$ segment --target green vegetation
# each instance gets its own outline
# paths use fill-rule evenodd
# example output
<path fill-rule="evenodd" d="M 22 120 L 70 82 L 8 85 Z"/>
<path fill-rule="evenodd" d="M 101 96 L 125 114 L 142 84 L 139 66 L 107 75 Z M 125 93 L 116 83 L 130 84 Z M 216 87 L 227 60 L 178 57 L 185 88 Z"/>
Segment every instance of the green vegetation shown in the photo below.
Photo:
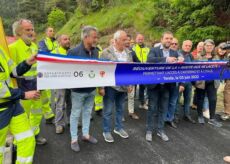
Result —
<path fill-rule="evenodd" d="M 65 33 L 71 35 L 74 44 L 80 41 L 80 31 L 82 26 L 87 25 L 91 25 L 95 26 L 99 29 L 101 36 L 100 41 L 102 45 L 107 43 L 112 34 L 119 29 L 125 29 L 129 34 L 134 35 L 137 33 L 143 33 L 146 37 L 149 43 L 159 40 L 162 32 L 168 30 L 172 31 L 180 41 L 187 39 L 191 39 L 194 43 L 209 38 L 214 39 L 217 43 L 223 41 L 230 40 L 230 0 L 156 0 L 82 0 L 10 0 L 0 0 L 0 11 L 3 18 L 7 33 L 10 31 L 8 29 L 15 18 L 24 17 L 31 19 L 35 22 L 37 32 L 41 33 L 48 24 L 55 26 L 59 33 Z M 9 8 L 9 4 L 16 10 L 4 10 Z M 61 14 L 56 14 L 59 9 L 64 13 Z M 63 24 L 67 19 L 67 24 Z M 52 16 L 57 16 L 57 19 Z"/>
<path fill-rule="evenodd" d="M 80 37 L 80 30 L 82 26 L 87 25 L 91 25 L 95 26 L 99 29 L 101 36 L 103 36 L 101 41 L 103 45 L 103 43 L 108 42 L 108 37 L 114 32 L 118 29 L 127 29 L 129 33 L 133 34 L 138 32 L 143 33 L 150 39 L 153 40 L 160 37 L 160 32 L 163 31 L 163 28 L 159 28 L 157 27 L 151 28 L 150 23 L 146 17 L 146 13 L 151 13 L 153 10 L 148 7 L 144 7 L 149 5 L 149 1 L 135 1 L 137 2 L 121 4 L 113 7 L 109 6 L 103 8 L 96 12 L 89 12 L 86 16 L 79 10 L 77 10 L 71 19 L 65 25 L 58 33 L 65 33 L 69 34 L 73 36 L 73 41 L 75 42 L 79 41 Z"/>
<path fill-rule="evenodd" d="M 12 31 L 11 26 L 15 20 L 19 19 L 20 18 L 26 18 L 31 20 L 34 22 L 36 31 L 38 34 L 44 32 L 44 29 L 47 27 L 48 23 L 48 16 L 52 10 L 52 9 L 57 8 L 63 11 L 65 16 L 65 19 L 68 20 L 72 15 L 77 5 L 76 0 L 0 0 L 0 15 L 3 19 L 4 28 L 7 35 L 12 35 Z"/>
<path fill-rule="evenodd" d="M 48 25 L 54 27 L 54 28 L 58 28 L 62 27 L 62 25 L 66 23 L 66 19 L 65 14 L 63 11 L 58 8 L 53 8 L 49 15 L 48 16 Z"/>
<path fill-rule="evenodd" d="M 161 32 L 168 30 L 172 31 L 180 41 L 187 39 L 191 39 L 196 43 L 201 40 L 209 38 L 213 39 L 217 42 L 229 40 L 230 38 L 230 1 L 226 0 L 220 0 L 216 1 L 212 0 L 155 0 L 145 0 L 141 1 L 135 0 L 126 0 L 122 1 L 98 1 L 97 9 L 92 9 L 92 5 L 84 3 L 80 5 L 78 3 L 78 8 L 73 16 L 58 33 L 66 33 L 72 36 L 73 41 L 77 43 L 80 39 L 80 30 L 83 25 L 92 25 L 97 27 L 103 37 L 101 39 L 102 44 L 106 43 L 111 34 L 118 29 L 126 29 L 129 33 L 133 35 L 139 32 L 144 34 L 148 41 L 152 42 L 156 40 L 160 40 Z"/>

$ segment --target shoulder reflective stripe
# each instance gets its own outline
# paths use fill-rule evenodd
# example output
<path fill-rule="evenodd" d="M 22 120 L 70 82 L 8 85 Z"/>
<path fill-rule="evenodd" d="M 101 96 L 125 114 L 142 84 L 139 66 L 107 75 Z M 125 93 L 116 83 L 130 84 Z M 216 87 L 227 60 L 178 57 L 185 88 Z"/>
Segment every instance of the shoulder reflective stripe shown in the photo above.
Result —
<path fill-rule="evenodd" d="M 40 128 L 37 126 L 33 126 L 32 129 L 34 133 L 36 131 Z"/>
<path fill-rule="evenodd" d="M 13 60 L 10 59 L 7 64 L 8 64 L 9 67 L 13 65 L 14 64 Z"/>
<path fill-rule="evenodd" d="M 9 90 L 7 86 L 3 83 L 3 86 L 0 90 L 0 97 L 3 98 L 7 95 L 6 94 Z"/>
<path fill-rule="evenodd" d="M 59 48 L 56 48 L 56 53 L 59 54 L 60 53 Z"/>
<path fill-rule="evenodd" d="M 18 76 L 16 68 L 14 68 L 12 72 L 12 73 L 15 77 Z"/>
<path fill-rule="evenodd" d="M 40 109 L 31 109 L 31 114 L 42 114 L 42 110 Z"/>
<path fill-rule="evenodd" d="M 11 87 L 11 79 L 9 78 L 6 80 L 5 80 L 9 87 L 10 85 Z"/>
<path fill-rule="evenodd" d="M 33 161 L 33 156 L 25 157 L 23 157 L 17 156 L 17 160 L 16 164 L 17 162 L 25 164 L 28 163 L 32 163 Z"/>
<path fill-rule="evenodd" d="M 24 77 L 25 80 L 31 80 L 36 79 L 36 76 L 27 76 L 29 77 Z"/>
<path fill-rule="evenodd" d="M 27 80 L 32 80 L 37 78 L 37 76 L 21 76 L 17 78 L 21 78 Z"/>
<path fill-rule="evenodd" d="M 36 67 L 32 67 L 31 66 L 30 71 L 36 71 L 38 69 Z"/>
<path fill-rule="evenodd" d="M 5 149 L 4 145 L 3 147 L 2 145 L 0 148 L 0 154 L 3 154 Z"/>
<path fill-rule="evenodd" d="M 9 83 L 10 85 L 11 80 L 9 77 L 6 81 L 8 85 Z"/>
<path fill-rule="evenodd" d="M 34 135 L 32 131 L 33 130 L 29 130 L 15 135 L 14 136 L 17 142 L 18 141 L 29 137 L 33 137 Z"/>
<path fill-rule="evenodd" d="M 45 118 L 46 118 L 50 117 L 54 115 L 52 111 L 44 114 Z"/>
<path fill-rule="evenodd" d="M 95 107 L 103 107 L 103 104 L 96 104 Z"/>
<path fill-rule="evenodd" d="M 0 49 L 0 54 L 4 57 L 2 58 L 6 59 L 5 55 L 2 49 Z"/>

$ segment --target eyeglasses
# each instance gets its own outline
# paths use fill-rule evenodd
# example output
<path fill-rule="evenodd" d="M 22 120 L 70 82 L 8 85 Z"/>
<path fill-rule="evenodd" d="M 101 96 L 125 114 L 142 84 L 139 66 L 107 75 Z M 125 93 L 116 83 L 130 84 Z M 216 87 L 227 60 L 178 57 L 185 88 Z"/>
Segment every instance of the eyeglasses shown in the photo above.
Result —
<path fill-rule="evenodd" d="M 171 45 L 178 45 L 178 43 L 171 43 Z"/>

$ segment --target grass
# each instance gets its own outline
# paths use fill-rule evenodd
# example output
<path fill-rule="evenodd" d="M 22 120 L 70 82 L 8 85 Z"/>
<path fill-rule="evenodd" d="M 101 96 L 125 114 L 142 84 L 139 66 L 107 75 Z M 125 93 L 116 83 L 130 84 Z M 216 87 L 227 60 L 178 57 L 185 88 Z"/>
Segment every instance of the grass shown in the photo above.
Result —
<path fill-rule="evenodd" d="M 154 12 L 151 1 L 140 1 L 134 0 L 131 2 L 127 1 L 123 4 L 111 7 L 106 7 L 101 10 L 97 12 L 92 12 L 86 15 L 82 15 L 77 9 L 73 16 L 64 26 L 58 33 L 60 34 L 63 33 L 70 35 L 73 43 L 76 43 L 80 41 L 80 31 L 82 25 L 91 25 L 97 27 L 102 37 L 99 42 L 101 45 L 106 44 L 111 36 L 116 30 L 121 29 L 125 30 L 134 37 L 138 33 L 142 33 L 146 36 L 146 40 L 150 43 L 152 41 L 157 39 L 159 40 L 162 29 L 155 28 L 151 28 L 151 24 L 148 22 L 151 22 L 152 16 Z"/>

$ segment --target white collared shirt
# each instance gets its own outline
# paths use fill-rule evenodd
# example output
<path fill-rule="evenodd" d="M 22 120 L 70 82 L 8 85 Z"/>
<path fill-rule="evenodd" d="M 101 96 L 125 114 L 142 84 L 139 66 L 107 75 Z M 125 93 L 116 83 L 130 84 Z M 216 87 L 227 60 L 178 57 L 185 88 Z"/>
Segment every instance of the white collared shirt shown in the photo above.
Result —
<path fill-rule="evenodd" d="M 118 61 L 123 62 L 127 62 L 128 60 L 128 55 L 124 49 L 122 52 L 120 52 L 114 47 L 113 46 L 115 54 L 117 57 Z"/>
<path fill-rule="evenodd" d="M 164 49 L 163 45 L 161 43 L 160 48 L 160 50 L 161 48 L 163 52 L 163 56 L 166 57 L 166 58 L 170 56 L 169 51 L 171 49 Z"/>

